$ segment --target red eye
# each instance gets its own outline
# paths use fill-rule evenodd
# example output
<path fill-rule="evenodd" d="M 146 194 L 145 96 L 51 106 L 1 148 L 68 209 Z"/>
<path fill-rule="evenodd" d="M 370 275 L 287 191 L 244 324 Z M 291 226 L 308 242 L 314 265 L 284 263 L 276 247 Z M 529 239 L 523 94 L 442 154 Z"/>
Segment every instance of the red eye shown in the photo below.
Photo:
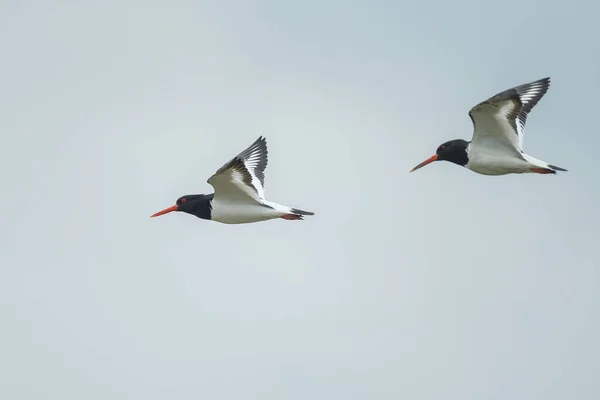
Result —
<path fill-rule="evenodd" d="M 446 146 L 442 145 L 441 147 L 440 145 L 440 150 L 445 150 Z"/>
<path fill-rule="evenodd" d="M 181 202 L 184 203 L 187 201 L 184 197 L 182 200 L 181 198 Z"/>

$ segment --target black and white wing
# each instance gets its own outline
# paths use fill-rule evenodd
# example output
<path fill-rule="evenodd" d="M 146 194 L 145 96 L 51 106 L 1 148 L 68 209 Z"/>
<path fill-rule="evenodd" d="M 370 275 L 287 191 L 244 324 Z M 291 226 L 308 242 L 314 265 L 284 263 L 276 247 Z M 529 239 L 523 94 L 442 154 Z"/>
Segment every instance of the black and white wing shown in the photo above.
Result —
<path fill-rule="evenodd" d="M 249 197 L 259 202 L 265 201 L 264 187 L 265 171 L 268 161 L 268 154 L 266 140 L 261 135 L 252 145 L 225 164 L 212 176 L 207 181 L 215 190 L 215 195 L 219 197 L 227 197 L 232 198 Z"/>
<path fill-rule="evenodd" d="M 474 126 L 473 142 L 483 144 L 489 140 L 498 141 L 511 146 L 519 152 L 523 150 L 523 138 L 526 121 L 528 114 L 549 89 L 551 78 L 547 77 L 536 81 L 518 86 L 499 93 L 475 106 L 470 110 L 469 114 Z"/>

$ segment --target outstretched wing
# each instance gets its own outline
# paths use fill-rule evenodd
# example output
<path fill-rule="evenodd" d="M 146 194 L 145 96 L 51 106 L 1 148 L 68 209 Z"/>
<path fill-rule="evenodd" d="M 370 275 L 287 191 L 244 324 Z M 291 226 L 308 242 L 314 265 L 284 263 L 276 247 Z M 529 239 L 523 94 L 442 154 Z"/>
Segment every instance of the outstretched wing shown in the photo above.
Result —
<path fill-rule="evenodd" d="M 215 190 L 215 195 L 220 197 L 224 196 L 232 198 L 237 197 L 244 197 L 248 196 L 257 201 L 261 202 L 265 200 L 264 187 L 265 171 L 268 161 L 268 153 L 266 139 L 260 136 L 254 143 L 220 168 L 215 174 L 208 179 L 208 183 L 212 185 Z"/>
<path fill-rule="evenodd" d="M 550 78 L 548 77 L 536 81 L 514 87 L 497 94 L 473 107 L 469 113 L 474 126 L 473 142 L 485 142 L 489 140 L 499 141 L 512 147 L 520 153 L 523 148 L 523 139 L 525 126 L 528 114 L 546 93 L 550 84 Z"/>

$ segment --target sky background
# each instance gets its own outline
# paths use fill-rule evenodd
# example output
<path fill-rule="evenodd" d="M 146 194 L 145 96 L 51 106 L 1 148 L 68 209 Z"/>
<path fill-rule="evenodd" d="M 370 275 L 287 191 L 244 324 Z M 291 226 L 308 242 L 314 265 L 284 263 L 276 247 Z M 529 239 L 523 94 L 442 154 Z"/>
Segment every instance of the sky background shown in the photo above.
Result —
<path fill-rule="evenodd" d="M 598 399 L 600 395 L 600 265 L 598 261 L 599 135 L 597 122 L 600 69 L 598 6 L 594 1 L 414 2 L 372 1 L 220 1 L 0 2 L 0 175 L 2 184 L 0 243 L 0 399 L 75 399 L 399 399 Z M 570 171 L 556 175 L 481 176 L 449 163 L 436 163 L 409 175 L 408 171 L 448 139 L 472 137 L 468 109 L 496 92 L 546 76 L 553 78 L 550 90 L 529 116 L 524 143 L 526 153 Z M 149 215 L 171 205 L 182 194 L 213 192 L 206 180 L 225 162 L 252 143 L 261 134 L 270 146 L 265 191 L 269 200 L 317 213 L 303 221 L 278 220 L 231 227 L 177 213 L 151 220 Z"/>

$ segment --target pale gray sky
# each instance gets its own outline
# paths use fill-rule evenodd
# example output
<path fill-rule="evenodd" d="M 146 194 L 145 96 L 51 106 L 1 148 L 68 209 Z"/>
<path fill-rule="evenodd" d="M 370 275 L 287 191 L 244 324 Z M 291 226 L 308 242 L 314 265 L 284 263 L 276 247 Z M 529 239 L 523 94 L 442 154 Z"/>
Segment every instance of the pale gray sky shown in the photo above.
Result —
<path fill-rule="evenodd" d="M 341 2 L 238 1 L 2 2 L 0 6 L 1 147 L 2 210 L 0 268 L 0 399 L 263 399 L 512 399 L 598 399 L 600 395 L 600 273 L 597 259 L 599 215 L 597 95 L 600 90 L 599 7 L 593 1 L 415 2 L 369 1 Z M 448 163 L 436 163 L 410 175 L 408 171 L 448 139 L 472 137 L 468 108 L 501 90 L 547 76 L 553 78 L 550 90 L 529 116 L 524 145 L 530 155 L 570 170 L 555 176 L 482 176 Z M 150 220 L 149 215 L 172 204 L 182 194 L 212 192 L 205 180 L 226 161 L 261 136 L 267 137 L 270 158 L 266 176 L 267 199 L 317 213 L 301 222 L 279 220 L 239 226 L 221 225 L 178 213 Z"/>

